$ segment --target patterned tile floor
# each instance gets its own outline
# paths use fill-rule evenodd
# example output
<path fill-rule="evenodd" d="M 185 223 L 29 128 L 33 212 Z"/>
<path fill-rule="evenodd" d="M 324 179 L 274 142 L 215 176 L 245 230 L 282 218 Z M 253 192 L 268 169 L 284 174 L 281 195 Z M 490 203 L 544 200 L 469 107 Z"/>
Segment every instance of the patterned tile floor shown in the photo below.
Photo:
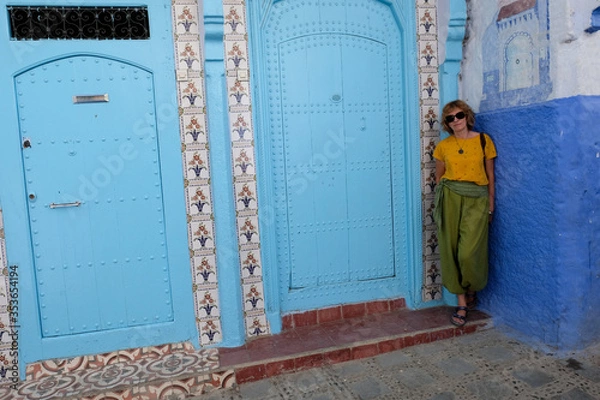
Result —
<path fill-rule="evenodd" d="M 15 389 L 9 386 L 0 387 L 0 399 L 29 400 L 40 400 L 60 398 L 84 400 L 129 400 L 180 399 L 226 386 L 232 377 L 232 371 L 215 372 L 219 368 L 218 349 L 205 349 L 195 350 L 190 344 L 175 344 L 96 355 L 63 360 L 52 360 L 31 365 L 27 368 L 27 379 Z"/>

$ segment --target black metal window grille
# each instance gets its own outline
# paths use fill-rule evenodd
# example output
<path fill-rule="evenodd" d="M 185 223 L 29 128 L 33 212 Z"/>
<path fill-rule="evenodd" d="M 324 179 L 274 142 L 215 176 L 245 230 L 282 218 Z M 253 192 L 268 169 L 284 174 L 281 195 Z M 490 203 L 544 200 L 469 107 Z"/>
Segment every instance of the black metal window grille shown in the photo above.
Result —
<path fill-rule="evenodd" d="M 126 7 L 63 7 L 31 6 L 7 6 L 10 21 L 11 39 L 22 40 L 67 39 L 108 40 L 143 40 L 150 38 L 148 11 L 146 6 Z"/>

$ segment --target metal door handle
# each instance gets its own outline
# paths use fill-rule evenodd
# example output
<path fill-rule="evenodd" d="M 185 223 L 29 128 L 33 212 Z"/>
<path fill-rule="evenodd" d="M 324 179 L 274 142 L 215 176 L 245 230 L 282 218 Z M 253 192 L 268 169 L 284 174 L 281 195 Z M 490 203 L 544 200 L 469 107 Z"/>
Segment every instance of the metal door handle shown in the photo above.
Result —
<path fill-rule="evenodd" d="M 49 208 L 53 209 L 56 208 L 79 207 L 81 204 L 80 200 L 75 202 L 65 203 L 50 203 Z"/>

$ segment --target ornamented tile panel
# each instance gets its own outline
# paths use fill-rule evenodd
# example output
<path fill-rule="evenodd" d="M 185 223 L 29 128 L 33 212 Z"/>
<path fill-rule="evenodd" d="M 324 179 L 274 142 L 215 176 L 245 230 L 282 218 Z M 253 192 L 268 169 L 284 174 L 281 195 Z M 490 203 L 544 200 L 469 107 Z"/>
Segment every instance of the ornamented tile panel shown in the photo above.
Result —
<path fill-rule="evenodd" d="M 218 349 L 205 349 L 195 350 L 192 344 L 188 342 L 132 349 L 89 356 L 84 356 L 67 359 L 48 360 L 27 365 L 26 380 L 18 384 L 16 389 L 7 387 L 0 387 L 0 398 L 11 398 L 22 400 L 54 398 L 89 399 L 104 400 L 108 399 L 129 400 L 138 399 L 157 400 L 170 398 L 182 399 L 207 393 L 220 388 L 231 387 L 234 381 L 233 371 L 213 372 L 219 368 Z M 13 390 L 10 397 L 4 396 L 6 389 Z"/>
<path fill-rule="evenodd" d="M 188 229 L 188 235 L 192 276 L 192 287 L 197 326 L 199 333 L 199 342 L 203 345 L 215 344 L 222 341 L 217 271 L 214 236 L 213 198 L 210 183 L 210 164 L 206 126 L 205 93 L 203 73 L 202 42 L 197 0 L 175 0 L 172 5 L 176 72 L 180 122 L 180 132 Z"/>
<path fill-rule="evenodd" d="M 434 148 L 439 140 L 440 132 L 439 112 L 440 106 L 439 81 L 438 38 L 437 13 L 436 0 L 416 0 L 417 18 L 418 61 L 419 69 L 421 159 L 422 163 L 421 176 L 423 228 L 423 281 L 421 295 L 424 302 L 441 299 L 442 294 L 441 275 L 439 264 L 439 253 L 437 247 L 437 233 L 433 218 L 434 191 L 435 185 L 435 161 L 432 156 Z"/>
<path fill-rule="evenodd" d="M 5 239 L 2 210 L 0 208 L 0 386 L 12 384 L 13 371 L 18 371 L 18 363 L 15 351 L 18 351 L 18 346 L 13 346 L 13 334 L 18 332 L 18 321 L 14 320 L 15 314 L 11 314 L 12 306 L 11 300 L 18 300 L 18 298 L 11 297 L 10 286 L 18 282 L 18 270 L 9 269 L 6 256 Z"/>
<path fill-rule="evenodd" d="M 232 148 L 234 187 L 234 196 L 236 204 L 237 228 L 240 252 L 241 283 L 242 289 L 244 317 L 247 336 L 252 337 L 269 334 L 269 327 L 266 319 L 262 272 L 260 256 L 260 235 L 258 223 L 258 215 L 259 205 L 257 196 L 254 139 L 251 108 L 251 98 L 249 76 L 248 47 L 245 1 L 241 0 L 223 0 L 225 44 L 225 61 L 229 107 L 229 118 Z"/>

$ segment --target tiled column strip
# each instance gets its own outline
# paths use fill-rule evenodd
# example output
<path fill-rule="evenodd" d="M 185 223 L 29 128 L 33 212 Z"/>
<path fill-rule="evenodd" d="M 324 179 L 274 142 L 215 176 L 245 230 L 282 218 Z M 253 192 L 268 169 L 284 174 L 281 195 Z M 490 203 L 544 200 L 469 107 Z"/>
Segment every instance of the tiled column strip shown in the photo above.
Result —
<path fill-rule="evenodd" d="M 177 87 L 180 121 L 180 132 L 188 228 L 188 235 L 192 276 L 192 288 L 194 295 L 194 307 L 200 343 L 204 345 L 214 344 L 222 341 L 222 337 L 216 264 L 216 253 L 214 233 L 213 198 L 210 183 L 211 170 L 209 157 L 205 97 L 205 84 L 203 70 L 203 51 L 201 47 L 200 22 L 197 0 L 174 0 L 172 7 Z"/>
<path fill-rule="evenodd" d="M 441 274 L 437 244 L 437 234 L 433 216 L 435 177 L 435 161 L 433 157 L 433 151 L 439 139 L 440 126 L 438 112 L 440 106 L 437 13 L 436 0 L 417 0 L 417 32 L 420 100 L 420 131 L 422 164 L 421 175 L 422 182 L 423 248 L 423 275 L 421 297 L 424 302 L 442 299 Z"/>
<path fill-rule="evenodd" d="M 270 330 L 266 317 L 260 246 L 260 236 L 258 222 L 258 208 L 253 124 L 251 110 L 251 98 L 249 78 L 250 74 L 248 60 L 248 42 L 246 16 L 246 6 L 244 0 L 223 0 L 225 24 L 225 62 L 229 107 L 229 114 L 232 150 L 234 186 L 236 206 L 236 216 L 240 255 L 242 295 L 246 335 L 252 337 L 269 334 Z"/>
<path fill-rule="evenodd" d="M 6 255 L 5 240 L 3 221 L 2 209 L 0 209 L 0 386 L 13 383 L 12 378 L 18 379 L 19 364 L 18 366 L 18 344 L 12 340 L 18 338 L 19 327 L 18 318 L 18 293 L 9 289 L 17 287 L 19 271 L 13 268 L 9 268 Z M 18 337 L 12 337 L 15 333 Z"/>

